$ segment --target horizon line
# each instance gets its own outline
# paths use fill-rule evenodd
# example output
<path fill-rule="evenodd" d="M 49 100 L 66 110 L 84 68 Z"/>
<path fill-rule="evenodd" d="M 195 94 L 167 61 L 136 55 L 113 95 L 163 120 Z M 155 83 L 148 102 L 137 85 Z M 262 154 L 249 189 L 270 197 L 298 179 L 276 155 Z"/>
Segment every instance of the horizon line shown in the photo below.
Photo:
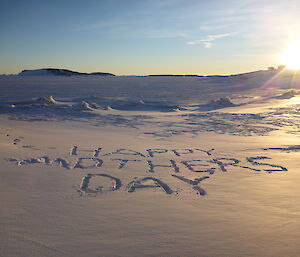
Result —
<path fill-rule="evenodd" d="M 299 69 L 289 69 L 285 67 L 281 69 L 279 65 L 277 68 L 271 66 L 266 69 L 262 69 L 250 71 L 239 73 L 234 73 L 220 74 L 216 73 L 203 75 L 204 74 L 184 73 L 180 74 L 176 73 L 168 73 L 148 74 L 116 74 L 114 73 L 101 71 L 87 72 L 76 71 L 64 68 L 46 68 L 28 69 L 24 69 L 22 70 L 18 73 L 9 73 L 11 74 L 4 73 L 0 74 L 2 76 L 17 76 L 21 74 L 22 72 L 27 71 L 34 71 L 51 69 L 56 70 L 63 70 L 72 72 L 77 73 L 82 73 L 82 75 L 93 75 L 93 73 L 98 73 L 109 74 L 120 77 L 123 76 L 137 76 L 135 77 L 144 76 L 196 76 L 202 77 L 215 76 L 228 76 L 245 74 L 257 72 L 262 71 L 280 71 L 284 69 L 284 70 L 291 71 L 300 71 Z"/>

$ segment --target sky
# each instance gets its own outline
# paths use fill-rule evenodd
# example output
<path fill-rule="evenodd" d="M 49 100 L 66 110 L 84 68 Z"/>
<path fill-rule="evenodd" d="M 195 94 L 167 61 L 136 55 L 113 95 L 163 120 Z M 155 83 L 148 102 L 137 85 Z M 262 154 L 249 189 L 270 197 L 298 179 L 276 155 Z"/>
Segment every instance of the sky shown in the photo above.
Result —
<path fill-rule="evenodd" d="M 53 68 L 64 68 L 84 72 L 109 72 L 120 75 L 173 74 L 196 74 L 201 75 L 224 74 L 234 74 L 264 69 L 281 64 L 277 58 L 292 40 L 300 37 L 300 0 L 168 0 L 88 0 L 84 1 L 70 0 L 0 0 L 0 74 L 8 74 L 17 73 L 24 69 Z"/>

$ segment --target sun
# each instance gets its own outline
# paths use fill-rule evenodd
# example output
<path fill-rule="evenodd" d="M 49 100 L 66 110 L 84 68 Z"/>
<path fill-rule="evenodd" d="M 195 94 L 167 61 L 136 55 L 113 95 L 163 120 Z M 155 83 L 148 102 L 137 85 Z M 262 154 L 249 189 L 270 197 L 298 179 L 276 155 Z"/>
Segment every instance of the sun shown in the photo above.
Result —
<path fill-rule="evenodd" d="M 284 64 L 288 69 L 293 69 L 297 70 L 300 69 L 300 39 L 298 39 L 293 41 L 292 41 L 289 46 L 285 49 L 284 53 L 280 56 L 280 62 Z"/>

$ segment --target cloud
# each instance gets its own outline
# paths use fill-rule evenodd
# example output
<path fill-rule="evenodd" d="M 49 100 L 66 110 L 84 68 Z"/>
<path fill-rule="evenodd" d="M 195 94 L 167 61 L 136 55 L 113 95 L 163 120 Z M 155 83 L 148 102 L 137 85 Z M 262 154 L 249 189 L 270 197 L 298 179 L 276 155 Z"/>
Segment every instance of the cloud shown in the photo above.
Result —
<path fill-rule="evenodd" d="M 205 47 L 203 48 L 211 48 L 213 46 L 212 42 L 216 41 L 216 40 L 232 36 L 238 34 L 238 32 L 233 32 L 231 33 L 227 33 L 219 34 L 209 35 L 206 37 L 202 39 L 195 40 L 187 42 L 188 45 L 196 45 L 201 44 Z"/>
<path fill-rule="evenodd" d="M 210 42 L 203 42 L 204 47 L 207 48 L 211 48 L 212 47 L 212 43 Z"/>

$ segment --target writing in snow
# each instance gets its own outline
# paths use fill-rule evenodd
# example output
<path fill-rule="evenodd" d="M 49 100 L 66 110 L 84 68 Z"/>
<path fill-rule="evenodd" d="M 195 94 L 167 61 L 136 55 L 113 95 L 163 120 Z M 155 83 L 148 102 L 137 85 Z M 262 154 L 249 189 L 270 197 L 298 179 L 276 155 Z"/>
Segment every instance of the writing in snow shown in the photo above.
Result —
<path fill-rule="evenodd" d="M 276 172 L 288 171 L 286 167 L 276 164 L 266 162 L 272 158 L 264 156 L 247 157 L 242 160 L 231 157 L 218 157 L 214 156 L 215 149 L 206 150 L 197 148 L 191 149 L 187 148 L 183 149 L 146 149 L 144 153 L 130 149 L 120 148 L 108 153 L 103 152 L 101 147 L 91 150 L 81 149 L 75 145 L 70 150 L 68 158 L 52 158 L 45 156 L 22 159 L 21 160 L 10 158 L 8 160 L 18 165 L 43 164 L 52 166 L 57 165 L 65 169 L 88 169 L 93 170 L 103 168 L 104 162 L 112 162 L 116 163 L 115 169 L 130 169 L 131 165 L 139 163 L 139 168 L 143 166 L 142 163 L 146 164 L 146 173 L 153 173 L 167 171 L 173 177 L 191 186 L 192 190 L 196 191 L 197 194 L 202 196 L 206 195 L 206 191 L 200 186 L 200 182 L 211 177 L 205 176 L 192 179 L 179 175 L 181 171 L 186 171 L 196 173 L 205 173 L 210 175 L 214 174 L 218 169 L 221 172 L 227 172 L 230 167 L 236 167 L 253 171 Z M 116 191 L 122 188 L 124 185 L 120 178 L 106 173 L 88 173 L 82 177 L 80 185 L 75 187 L 80 194 L 96 195 L 103 191 L 103 187 L 99 186 L 94 189 L 89 188 L 90 181 L 96 178 L 104 178 L 112 181 L 112 186 L 105 191 Z M 127 192 L 134 192 L 138 189 L 147 188 L 159 188 L 169 195 L 179 191 L 174 190 L 166 183 L 160 179 L 150 176 L 141 178 L 135 178 L 125 186 Z M 159 160 L 159 157 L 167 153 L 175 158 L 169 159 Z M 191 155 L 192 158 L 199 157 L 199 159 L 188 159 Z"/>
<path fill-rule="evenodd" d="M 148 167 L 145 172 L 155 173 L 160 168 L 168 168 L 175 173 L 179 173 L 184 168 L 192 172 L 206 172 L 213 174 L 218 168 L 223 172 L 227 172 L 229 166 L 238 167 L 245 169 L 256 171 L 276 172 L 277 171 L 288 171 L 284 166 L 265 162 L 271 157 L 261 156 L 247 157 L 242 161 L 236 158 L 230 157 L 215 157 L 214 154 L 215 149 L 206 150 L 197 148 L 193 149 L 146 149 L 146 154 L 131 149 L 119 148 L 114 151 L 106 153 L 102 152 L 102 148 L 98 148 L 94 150 L 79 150 L 78 146 L 73 146 L 70 151 L 71 160 L 67 158 L 51 158 L 47 156 L 43 156 L 39 157 L 22 159 L 21 160 L 10 158 L 8 160 L 19 165 L 37 164 L 40 163 L 47 165 L 59 165 L 66 169 L 83 169 L 102 168 L 105 161 L 114 161 L 118 169 L 128 168 L 131 164 L 144 161 Z M 171 153 L 176 158 L 164 162 L 157 160 L 160 156 L 167 153 Z M 206 156 L 205 158 L 186 160 L 181 160 L 181 158 L 191 155 L 199 157 L 198 152 Z M 92 152 L 91 156 L 77 157 L 81 154 L 86 154 L 86 152 Z M 261 166 L 266 166 L 263 168 L 259 167 Z"/>

